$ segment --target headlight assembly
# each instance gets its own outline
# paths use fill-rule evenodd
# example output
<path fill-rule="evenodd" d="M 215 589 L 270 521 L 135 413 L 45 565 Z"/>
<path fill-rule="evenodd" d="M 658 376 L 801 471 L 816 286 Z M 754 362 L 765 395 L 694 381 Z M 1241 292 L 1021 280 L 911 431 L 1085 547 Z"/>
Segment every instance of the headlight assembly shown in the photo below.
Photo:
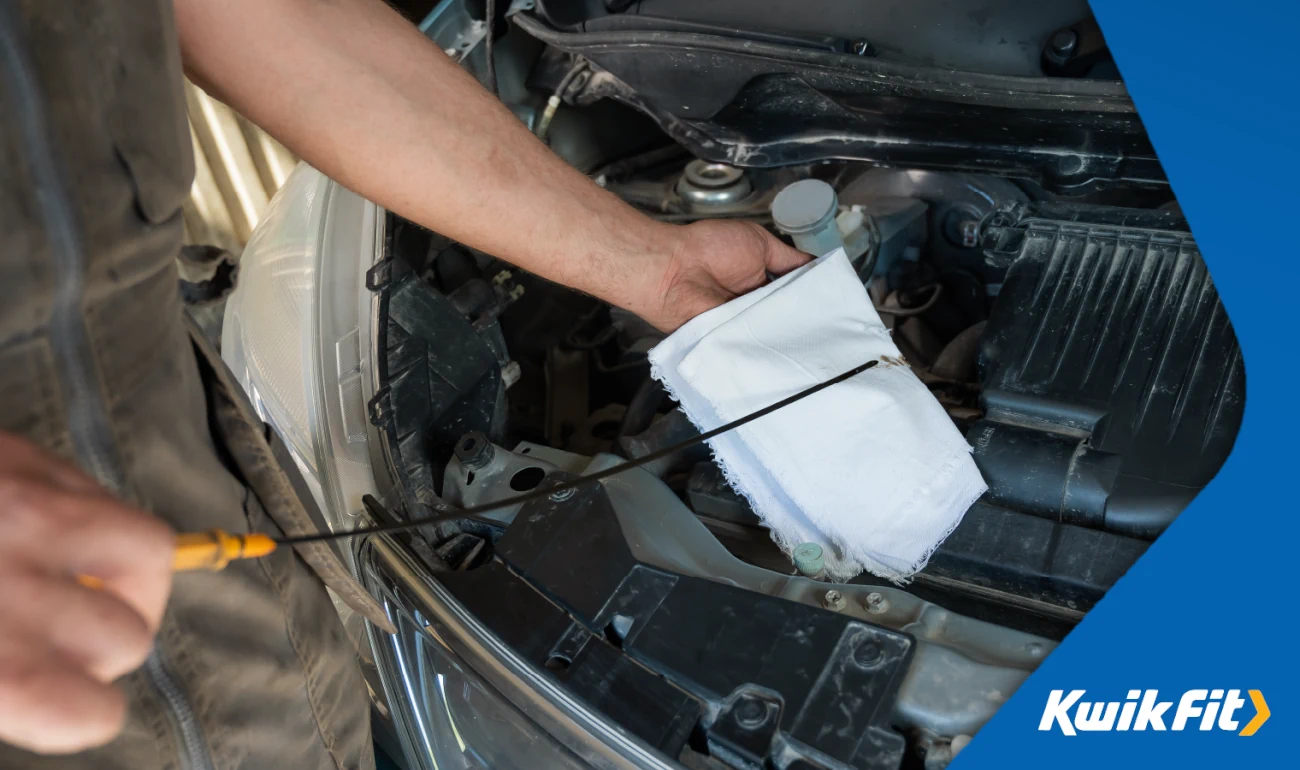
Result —
<path fill-rule="evenodd" d="M 365 406 L 370 388 L 365 380 L 370 354 L 371 293 L 365 289 L 365 274 L 376 259 L 378 208 L 305 165 L 299 165 L 276 196 L 241 257 L 239 286 L 228 301 L 223 332 L 223 355 L 261 415 L 282 436 L 331 527 L 350 527 L 361 510 L 361 496 L 375 492 L 366 428 Z"/>
<path fill-rule="evenodd" d="M 365 407 L 374 392 L 372 357 L 377 296 L 367 290 L 365 276 L 382 252 L 384 212 L 304 164 L 292 174 L 271 205 L 242 256 L 239 285 L 227 304 L 222 353 L 260 413 L 284 440 L 332 528 L 357 526 L 363 495 L 376 493 Z M 548 767 L 665 767 L 661 758 L 567 694 L 487 632 L 405 555 L 382 540 L 363 546 L 357 570 L 372 593 L 382 599 L 400 632 L 392 637 L 368 630 L 377 673 L 410 768 Z"/>

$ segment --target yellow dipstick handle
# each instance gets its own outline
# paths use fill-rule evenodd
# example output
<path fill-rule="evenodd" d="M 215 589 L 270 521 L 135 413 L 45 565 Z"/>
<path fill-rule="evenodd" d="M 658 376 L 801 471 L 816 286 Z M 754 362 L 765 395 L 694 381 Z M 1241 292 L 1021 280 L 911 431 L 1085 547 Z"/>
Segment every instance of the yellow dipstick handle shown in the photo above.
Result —
<path fill-rule="evenodd" d="M 266 535 L 255 533 L 240 535 L 228 533 L 217 528 L 207 532 L 178 534 L 176 541 L 176 551 L 173 561 L 173 570 L 177 572 L 205 569 L 215 571 L 223 569 L 233 560 L 262 557 L 274 551 L 277 546 L 276 542 Z"/>
<path fill-rule="evenodd" d="M 267 555 L 276 550 L 277 544 L 271 537 L 259 533 L 241 534 L 230 534 L 218 528 L 207 532 L 178 534 L 176 540 L 176 550 L 173 560 L 173 572 L 200 570 L 217 571 L 223 569 L 233 560 L 255 558 Z M 89 575 L 77 575 L 77 582 L 86 587 L 97 590 L 103 587 L 103 582 L 100 578 Z"/>

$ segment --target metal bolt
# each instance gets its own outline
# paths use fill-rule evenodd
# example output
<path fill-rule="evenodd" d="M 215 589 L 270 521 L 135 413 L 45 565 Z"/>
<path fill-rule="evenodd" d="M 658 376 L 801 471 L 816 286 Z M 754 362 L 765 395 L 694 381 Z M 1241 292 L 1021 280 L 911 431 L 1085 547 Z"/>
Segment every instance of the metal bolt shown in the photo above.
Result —
<path fill-rule="evenodd" d="M 978 220 L 964 220 L 959 224 L 959 229 L 961 246 L 965 248 L 973 248 L 978 245 L 980 224 Z"/>
<path fill-rule="evenodd" d="M 737 704 L 735 711 L 737 722 L 743 727 L 750 729 L 761 727 L 767 720 L 767 709 L 765 704 L 757 698 L 747 697 Z"/>
<path fill-rule="evenodd" d="M 1056 32 L 1052 37 L 1050 41 L 1050 46 L 1053 54 L 1062 59 L 1068 58 L 1075 52 L 1078 42 L 1078 34 L 1072 29 L 1063 29 Z"/>
<path fill-rule="evenodd" d="M 571 498 L 576 494 L 576 488 L 567 488 L 551 493 L 548 497 L 554 502 L 562 502 Z"/>
<path fill-rule="evenodd" d="M 879 664 L 884 657 L 884 653 L 880 646 L 871 641 L 865 641 L 854 650 L 853 660 L 857 665 L 863 668 L 871 668 Z"/>
<path fill-rule="evenodd" d="M 846 605 L 843 595 L 837 590 L 830 590 L 825 593 L 823 597 L 823 606 L 828 609 L 835 611 L 840 611 L 844 609 Z"/>
<path fill-rule="evenodd" d="M 877 592 L 870 592 L 864 599 L 864 607 L 869 613 L 876 614 L 881 614 L 885 612 L 889 609 L 889 602 L 883 595 Z"/>
<path fill-rule="evenodd" d="M 495 450 L 493 444 L 482 432 L 472 431 L 460 437 L 453 451 L 465 469 L 474 471 L 479 470 L 487 466 L 494 459 Z"/>

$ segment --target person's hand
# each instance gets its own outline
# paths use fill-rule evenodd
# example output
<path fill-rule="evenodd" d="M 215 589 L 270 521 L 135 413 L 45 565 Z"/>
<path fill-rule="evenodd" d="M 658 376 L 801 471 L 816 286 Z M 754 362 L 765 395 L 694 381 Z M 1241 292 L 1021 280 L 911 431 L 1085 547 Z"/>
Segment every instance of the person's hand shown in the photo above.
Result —
<path fill-rule="evenodd" d="M 149 653 L 170 589 L 175 534 L 156 518 L 118 502 L 86 475 L 62 460 L 13 435 L 0 433 L 0 741 L 42 753 L 70 753 L 106 743 L 119 733 L 126 717 L 126 701 L 112 681 L 140 666 Z M 103 582 L 98 590 L 79 585 L 77 576 L 90 576 Z"/>
<path fill-rule="evenodd" d="M 757 224 L 736 221 L 706 220 L 679 228 L 679 236 L 655 292 L 632 310 L 662 331 L 671 332 L 695 316 L 765 284 L 768 273 L 783 274 L 809 261 L 812 257 L 783 243 Z"/>

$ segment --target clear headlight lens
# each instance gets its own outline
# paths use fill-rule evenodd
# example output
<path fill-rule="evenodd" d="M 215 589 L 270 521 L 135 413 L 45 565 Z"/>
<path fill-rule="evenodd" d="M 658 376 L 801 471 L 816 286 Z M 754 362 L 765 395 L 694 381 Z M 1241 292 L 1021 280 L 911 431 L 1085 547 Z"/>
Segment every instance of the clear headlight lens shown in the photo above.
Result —
<path fill-rule="evenodd" d="M 223 331 L 223 356 L 262 416 L 284 440 L 332 527 L 350 527 L 361 508 L 361 496 L 375 492 L 366 428 L 370 342 L 371 294 L 365 289 L 365 273 L 376 260 L 378 208 L 301 163 L 275 197 L 241 257 L 239 282 L 227 305 Z"/>

